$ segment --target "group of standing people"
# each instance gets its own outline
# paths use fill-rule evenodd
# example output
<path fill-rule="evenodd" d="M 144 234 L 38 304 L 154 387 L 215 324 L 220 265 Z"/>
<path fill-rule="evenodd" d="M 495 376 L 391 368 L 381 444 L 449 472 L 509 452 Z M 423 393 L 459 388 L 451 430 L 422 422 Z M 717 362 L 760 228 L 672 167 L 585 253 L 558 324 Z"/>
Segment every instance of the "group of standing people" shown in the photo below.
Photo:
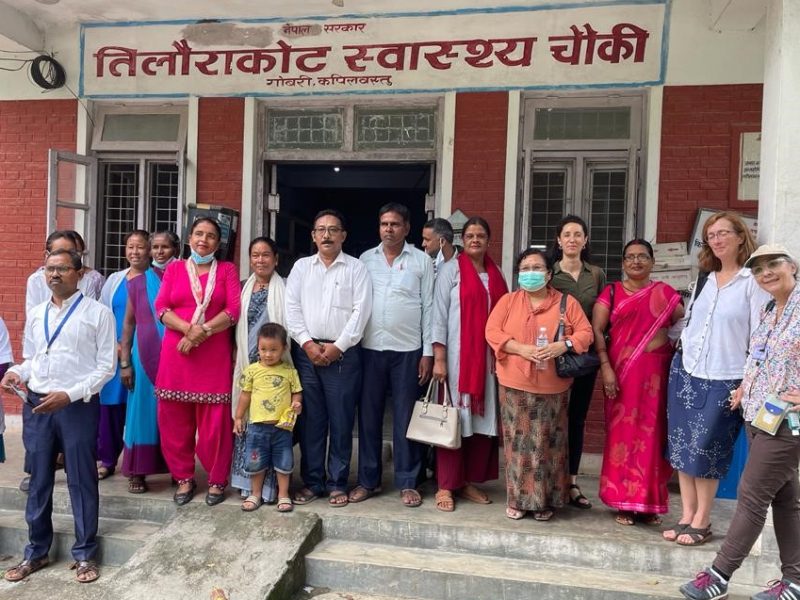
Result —
<path fill-rule="evenodd" d="M 700 275 L 686 309 L 674 288 L 651 279 L 653 248 L 646 240 L 632 239 L 623 249 L 624 280 L 607 284 L 604 272 L 590 262 L 588 228 L 580 218 L 568 215 L 558 226 L 551 251 L 528 248 L 516 259 L 517 290 L 512 292 L 488 252 L 492 233 L 484 218 L 471 217 L 462 228 L 463 248 L 456 248 L 449 222 L 435 218 L 423 226 L 423 252 L 407 243 L 411 219 L 407 207 L 391 202 L 378 211 L 380 244 L 357 259 L 342 252 L 348 229 L 341 213 L 324 209 L 315 218 L 311 236 L 318 252 L 296 262 L 286 282 L 275 271 L 279 259 L 275 242 L 259 236 L 248 247 L 252 275 L 241 285 L 233 264 L 216 259 L 222 231 L 214 220 L 201 217 L 190 226 L 187 260 L 180 260 L 179 240 L 173 233 L 132 231 L 126 239 L 127 268 L 103 281 L 99 274 L 82 266 L 83 241 L 73 232 L 56 232 L 48 238 L 45 266 L 29 278 L 23 364 L 10 368 L 1 383 L 11 389 L 25 381 L 24 436 L 31 491 L 26 512 L 31 534 L 24 560 L 5 574 L 13 582 L 46 565 L 52 534 L 48 504 L 58 452 L 63 453 L 77 526 L 74 553 L 79 582 L 96 580 L 97 481 L 113 474 L 120 456 L 131 494 L 147 491 L 146 476 L 169 471 L 177 487 L 173 501 L 186 505 L 196 493 L 195 455 L 208 475 L 207 505 L 220 504 L 230 483 L 241 491 L 244 512 L 274 500 L 282 513 L 325 496 L 334 508 L 360 502 L 382 492 L 382 428 L 387 392 L 392 391 L 394 482 L 404 507 L 422 505 L 419 484 L 426 466 L 435 466 L 437 510 L 454 511 L 457 498 L 488 505 L 488 495 L 476 485 L 499 478 L 499 435 L 503 435 L 508 518 L 547 521 L 564 505 L 592 508 L 577 482 L 586 416 L 599 371 L 605 398 L 606 443 L 598 495 L 622 525 L 657 524 L 668 510 L 667 480 L 678 469 L 683 514 L 663 537 L 683 545 L 702 545 L 711 535 L 710 511 L 719 480 L 726 475 L 742 420 L 736 408 L 743 405 L 748 423 L 770 393 L 796 404 L 800 395 L 790 384 L 797 363 L 793 340 L 796 261 L 782 249 L 756 252 L 752 236 L 736 213 L 717 213 L 704 224 Z M 791 529 L 797 516 L 797 439 L 788 432 L 769 439 L 748 425 L 753 451 L 745 473 L 738 512 L 718 561 L 682 591 L 688 598 L 713 600 L 746 554 L 772 501 L 776 518 Z M 424 446 L 405 438 L 414 402 L 430 378 L 449 390 L 460 418 L 462 440 L 459 449 L 438 449 L 432 462 Z M 800 554 L 790 535 L 780 537 L 786 589 L 800 584 Z M 586 357 L 593 348 L 599 367 L 573 379 L 555 368 L 567 354 Z M 289 497 L 294 440 L 300 442 L 302 487 Z M 356 414 L 358 425 L 358 485 L 348 488 Z M 777 453 L 794 458 L 780 468 L 766 469 Z"/>

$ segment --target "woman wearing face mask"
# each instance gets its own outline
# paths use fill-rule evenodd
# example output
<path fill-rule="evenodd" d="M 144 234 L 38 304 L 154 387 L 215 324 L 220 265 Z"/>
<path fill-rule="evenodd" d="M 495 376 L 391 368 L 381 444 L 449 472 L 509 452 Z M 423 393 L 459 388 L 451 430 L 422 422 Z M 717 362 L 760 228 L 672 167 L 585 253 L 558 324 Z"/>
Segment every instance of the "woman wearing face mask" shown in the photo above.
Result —
<path fill-rule="evenodd" d="M 596 299 L 606 285 L 606 276 L 602 269 L 590 264 L 590 253 L 587 224 L 580 218 L 574 215 L 568 215 L 557 225 L 555 242 L 551 250 L 550 255 L 554 263 L 554 270 L 551 284 L 556 290 L 569 294 L 578 300 L 588 320 L 592 319 L 592 310 Z M 585 423 L 593 393 L 597 371 L 588 374 L 575 379 L 570 392 L 568 414 L 569 460 L 570 485 L 569 490 L 569 504 L 580 509 L 591 509 L 591 503 L 582 493 L 577 483 L 577 479 L 583 448 Z"/>
<path fill-rule="evenodd" d="M 665 457 L 666 437 L 666 400 L 669 366 L 672 356 L 672 346 L 667 335 L 668 328 L 684 316 L 679 294 L 670 286 L 650 279 L 654 256 L 651 244 L 643 239 L 634 239 L 626 244 L 623 250 L 623 268 L 627 279 L 609 285 L 598 298 L 593 311 L 595 346 L 601 361 L 601 372 L 606 400 L 605 407 L 606 437 L 599 491 L 600 499 L 607 505 L 618 510 L 616 522 L 630 527 L 637 520 L 648 525 L 660 525 L 661 519 L 658 515 L 669 511 L 667 483 L 673 471 Z M 608 343 L 603 337 L 610 322 Z"/>
<path fill-rule="evenodd" d="M 529 510 L 537 521 L 548 521 L 568 499 L 567 430 L 567 403 L 571 379 L 557 377 L 554 359 L 568 352 L 584 353 L 594 341 L 591 326 L 577 300 L 568 295 L 566 303 L 564 340 L 554 341 L 560 322 L 562 293 L 548 285 L 553 275 L 553 264 L 543 251 L 529 248 L 519 256 L 517 263 L 519 290 L 506 295 L 499 301 L 489 317 L 486 327 L 487 341 L 495 352 L 497 375 L 500 385 L 500 407 L 506 467 L 507 501 L 506 515 L 512 519 L 522 519 Z M 545 346 L 538 346 L 536 341 L 543 327 L 549 341 Z"/>
<path fill-rule="evenodd" d="M 195 220 L 188 235 L 191 255 L 186 261 L 174 262 L 167 267 L 155 304 L 157 315 L 166 328 L 161 349 L 155 391 L 158 401 L 158 420 L 164 457 L 178 487 L 173 499 L 178 506 L 188 503 L 195 494 L 195 453 L 208 474 L 209 490 L 204 501 L 211 506 L 221 503 L 230 473 L 233 447 L 233 424 L 230 407 L 233 370 L 233 346 L 229 328 L 235 325 L 240 313 L 240 286 L 236 267 L 232 263 L 219 261 L 214 257 L 221 240 L 221 231 L 217 221 L 206 217 Z"/>
<path fill-rule="evenodd" d="M 121 370 L 128 363 L 120 357 L 115 377 L 104 386 L 100 393 L 100 419 L 98 429 L 98 478 L 102 480 L 112 475 L 115 471 L 117 462 L 123 449 L 123 435 L 126 419 L 128 388 L 123 384 Z M 102 289 L 100 301 L 113 311 L 116 323 L 117 341 L 121 341 L 128 299 L 128 285 L 134 280 L 139 278 L 148 270 L 150 262 L 150 248 L 149 233 L 142 230 L 134 230 L 125 237 L 125 256 L 129 264 L 129 268 L 111 274 Z"/>
<path fill-rule="evenodd" d="M 151 268 L 147 270 L 144 277 L 135 278 L 128 283 L 128 300 L 120 345 L 120 365 L 122 382 L 129 391 L 127 404 L 122 473 L 129 478 L 128 490 L 131 494 L 147 492 L 146 475 L 168 472 L 161 451 L 157 419 L 157 406 L 154 388 L 164 330 L 163 326 L 155 316 L 154 302 L 160 288 L 163 275 L 168 264 L 177 259 L 180 251 L 180 240 L 174 233 L 166 231 L 152 234 L 150 239 L 151 251 Z"/>

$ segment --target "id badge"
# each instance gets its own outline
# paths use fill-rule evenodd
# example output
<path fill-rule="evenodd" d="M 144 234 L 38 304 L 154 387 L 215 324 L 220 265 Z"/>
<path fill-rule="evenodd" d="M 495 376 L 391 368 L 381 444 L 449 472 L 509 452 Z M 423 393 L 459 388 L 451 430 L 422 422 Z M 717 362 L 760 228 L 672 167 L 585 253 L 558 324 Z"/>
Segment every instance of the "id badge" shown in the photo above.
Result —
<path fill-rule="evenodd" d="M 766 346 L 764 343 L 753 348 L 752 355 L 753 359 L 757 361 L 762 362 L 767 358 Z"/>
<path fill-rule="evenodd" d="M 36 358 L 35 363 L 34 371 L 38 379 L 47 379 L 49 376 L 49 355 L 45 353 L 40 355 Z"/>
<path fill-rule="evenodd" d="M 779 399 L 773 394 L 769 394 L 764 403 L 757 413 L 755 418 L 752 422 L 753 426 L 769 434 L 774 436 L 777 432 L 783 420 L 790 405 L 786 402 Z"/>

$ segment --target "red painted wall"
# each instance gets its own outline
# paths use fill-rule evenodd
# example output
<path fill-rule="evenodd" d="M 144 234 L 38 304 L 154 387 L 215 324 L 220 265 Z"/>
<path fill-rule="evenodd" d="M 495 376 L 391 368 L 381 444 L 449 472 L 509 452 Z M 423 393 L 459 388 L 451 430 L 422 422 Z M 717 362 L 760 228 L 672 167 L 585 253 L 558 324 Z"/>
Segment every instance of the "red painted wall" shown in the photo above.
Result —
<path fill-rule="evenodd" d="M 731 155 L 738 146 L 741 128 L 760 130 L 763 87 L 759 84 L 744 85 L 686 86 L 668 86 L 664 88 L 662 123 L 662 144 L 657 238 L 659 242 L 687 241 L 692 232 L 698 208 L 732 209 L 753 214 L 757 211 L 757 204 L 750 202 L 740 202 L 730 199 L 731 178 L 736 178 L 735 166 L 731 168 Z"/>
<path fill-rule="evenodd" d="M 46 210 L 48 171 L 48 150 L 52 148 L 74 152 L 76 148 L 77 114 L 78 106 L 76 100 L 0 101 L 0 215 L 0 235 L 4 241 L 0 246 L 0 279 L 2 286 L 0 293 L 0 314 L 8 327 L 16 360 L 21 360 L 21 342 L 24 323 L 25 288 L 27 276 L 42 263 L 46 230 Z M 14 396 L 3 394 L 5 409 L 15 413 L 20 412 L 19 402 Z"/>
<path fill-rule="evenodd" d="M 492 231 L 490 254 L 499 265 L 501 260 L 505 177 L 508 100 L 507 92 L 457 93 L 456 101 L 452 210 L 460 209 L 468 216 L 480 216 L 486 219 Z"/>

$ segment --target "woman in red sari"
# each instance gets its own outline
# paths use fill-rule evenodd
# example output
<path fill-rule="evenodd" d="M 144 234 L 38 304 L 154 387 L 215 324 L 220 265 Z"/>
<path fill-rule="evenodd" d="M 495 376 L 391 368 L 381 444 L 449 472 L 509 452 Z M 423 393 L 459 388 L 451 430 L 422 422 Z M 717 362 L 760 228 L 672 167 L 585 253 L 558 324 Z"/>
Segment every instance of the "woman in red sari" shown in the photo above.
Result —
<path fill-rule="evenodd" d="M 623 251 L 623 268 L 627 279 L 609 285 L 598 298 L 593 311 L 595 346 L 601 361 L 601 373 L 605 398 L 606 439 L 600 480 L 599 497 L 607 505 L 618 510 L 616 521 L 622 525 L 633 525 L 637 517 L 646 524 L 656 525 L 662 522 L 658 515 L 668 512 L 667 483 L 673 471 L 665 457 L 666 433 L 666 397 L 669 365 L 673 352 L 667 333 L 669 327 L 682 317 L 684 312 L 679 294 L 669 285 L 649 280 L 653 264 L 653 248 L 646 240 L 634 239 L 626 244 Z"/>

